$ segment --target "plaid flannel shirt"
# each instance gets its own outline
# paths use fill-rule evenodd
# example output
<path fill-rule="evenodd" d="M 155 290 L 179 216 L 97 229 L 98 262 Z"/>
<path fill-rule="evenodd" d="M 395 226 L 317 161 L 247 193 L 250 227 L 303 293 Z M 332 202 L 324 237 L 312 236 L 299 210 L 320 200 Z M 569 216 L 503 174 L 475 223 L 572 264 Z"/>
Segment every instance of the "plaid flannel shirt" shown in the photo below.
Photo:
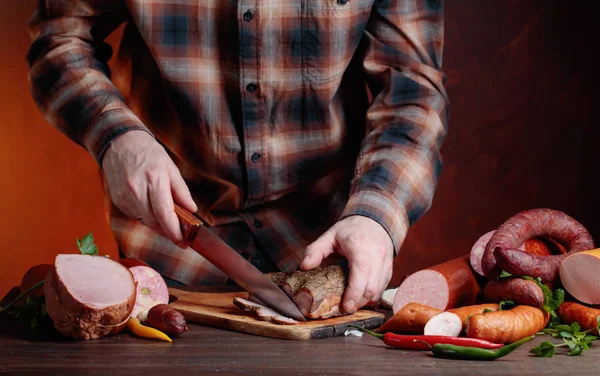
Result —
<path fill-rule="evenodd" d="M 198 214 L 219 236 L 263 269 L 294 270 L 302 259 L 304 248 L 340 219 L 352 215 L 368 216 L 382 225 L 390 235 L 397 255 L 409 227 L 429 209 L 441 169 L 440 148 L 446 135 L 449 107 L 442 65 L 443 29 L 443 6 L 441 0 L 153 0 L 41 0 L 29 23 L 33 42 L 27 55 L 34 99 L 49 122 L 87 150 L 99 164 L 111 141 L 130 130 L 143 130 L 154 136 L 167 150 L 184 177 L 199 208 Z M 119 248 L 125 256 L 142 258 L 166 276 L 186 284 L 222 284 L 227 277 L 190 248 L 183 251 L 107 203 L 107 211 Z M 103 40 L 122 23 L 126 24 L 112 77 L 107 63 L 113 52 Z"/>

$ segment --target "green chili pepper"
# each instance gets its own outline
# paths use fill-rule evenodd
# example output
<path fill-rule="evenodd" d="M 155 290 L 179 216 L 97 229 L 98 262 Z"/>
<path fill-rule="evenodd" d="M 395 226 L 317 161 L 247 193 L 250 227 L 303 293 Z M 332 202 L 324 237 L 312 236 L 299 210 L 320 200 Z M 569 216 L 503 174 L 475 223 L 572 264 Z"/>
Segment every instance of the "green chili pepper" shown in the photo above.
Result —
<path fill-rule="evenodd" d="M 502 357 L 512 352 L 525 343 L 533 339 L 536 336 L 532 335 L 533 336 L 526 337 L 513 343 L 494 350 L 471 347 L 461 346 L 446 344 L 435 344 L 431 349 L 435 357 L 458 359 L 465 360 L 494 360 Z"/>

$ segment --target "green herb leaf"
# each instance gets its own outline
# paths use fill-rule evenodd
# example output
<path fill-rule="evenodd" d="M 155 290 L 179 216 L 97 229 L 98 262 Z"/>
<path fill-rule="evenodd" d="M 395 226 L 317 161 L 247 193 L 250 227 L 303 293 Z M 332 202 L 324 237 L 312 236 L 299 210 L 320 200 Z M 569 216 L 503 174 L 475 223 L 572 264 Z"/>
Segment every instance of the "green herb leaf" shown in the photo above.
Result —
<path fill-rule="evenodd" d="M 506 301 L 501 301 L 499 304 L 499 309 L 500 311 L 505 310 L 509 310 L 515 307 L 516 305 L 514 301 L 508 300 L 504 300 Z"/>
<path fill-rule="evenodd" d="M 543 341 L 539 346 L 535 347 L 530 350 L 530 353 L 541 357 L 552 357 L 555 353 L 555 345 L 548 341 Z"/>
<path fill-rule="evenodd" d="M 509 273 L 503 270 L 502 271 L 499 277 L 500 278 L 506 278 L 511 277 L 513 276 Z"/>
<path fill-rule="evenodd" d="M 483 310 L 483 313 L 494 312 L 490 309 L 487 309 L 487 308 Z"/>
<path fill-rule="evenodd" d="M 568 352 L 567 355 L 571 356 L 576 355 L 580 355 L 582 351 L 582 350 L 581 346 L 577 345 L 575 348 Z"/>
<path fill-rule="evenodd" d="M 86 235 L 83 239 L 79 240 L 80 239 L 76 239 L 78 248 L 82 254 L 89 255 L 98 255 L 98 248 L 94 243 L 94 239 L 92 234 L 90 231 L 90 233 Z"/>
<path fill-rule="evenodd" d="M 558 289 L 553 292 L 547 286 L 542 283 L 540 277 L 534 278 L 527 276 L 521 277 L 526 280 L 534 281 L 540 287 L 542 291 L 544 296 L 544 300 L 542 308 L 551 314 L 552 318 L 557 317 L 556 313 L 554 312 L 564 301 L 564 289 Z"/>

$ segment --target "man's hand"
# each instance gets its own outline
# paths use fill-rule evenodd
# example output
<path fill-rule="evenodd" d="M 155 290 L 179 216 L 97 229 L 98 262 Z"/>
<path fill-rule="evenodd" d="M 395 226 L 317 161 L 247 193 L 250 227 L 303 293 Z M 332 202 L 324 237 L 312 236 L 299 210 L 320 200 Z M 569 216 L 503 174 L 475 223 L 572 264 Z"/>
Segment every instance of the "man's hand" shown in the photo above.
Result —
<path fill-rule="evenodd" d="M 343 300 L 342 307 L 347 313 L 351 313 L 368 304 L 375 303 L 379 301 L 392 276 L 393 258 L 393 245 L 390 237 L 384 228 L 377 222 L 367 217 L 357 215 L 348 217 L 338 222 L 313 243 L 307 247 L 305 257 L 301 264 L 301 269 L 308 270 L 318 267 L 324 259 L 335 253 L 347 258 L 350 269 L 348 284 Z"/>
<path fill-rule="evenodd" d="M 102 165 L 113 203 L 123 212 L 127 215 L 138 219 L 158 233 L 168 238 L 183 248 L 187 247 L 182 235 L 179 221 L 174 211 L 174 200 L 192 213 L 198 210 L 192 198 L 189 190 L 179 171 L 163 147 L 150 135 L 144 131 L 133 130 L 123 134 L 114 141 L 106 152 L 102 161 Z"/>

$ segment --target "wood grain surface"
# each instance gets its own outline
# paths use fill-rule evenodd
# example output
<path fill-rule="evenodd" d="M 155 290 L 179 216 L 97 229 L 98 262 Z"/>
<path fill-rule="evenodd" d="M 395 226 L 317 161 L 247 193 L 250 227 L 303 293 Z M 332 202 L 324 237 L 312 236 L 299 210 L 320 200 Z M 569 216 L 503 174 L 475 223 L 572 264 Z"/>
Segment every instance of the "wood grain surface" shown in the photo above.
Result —
<path fill-rule="evenodd" d="M 248 292 L 198 291 L 186 291 L 181 289 L 169 288 L 172 299 L 171 306 L 182 313 L 188 321 L 226 329 L 269 337 L 296 340 L 302 340 L 319 339 L 343 335 L 349 324 L 370 328 L 378 327 L 383 323 L 385 314 L 379 312 L 364 310 L 360 310 L 351 315 L 321 320 L 311 320 L 293 325 L 281 325 L 259 320 L 254 312 L 247 312 L 233 305 L 233 297 L 239 297 L 248 298 Z"/>

